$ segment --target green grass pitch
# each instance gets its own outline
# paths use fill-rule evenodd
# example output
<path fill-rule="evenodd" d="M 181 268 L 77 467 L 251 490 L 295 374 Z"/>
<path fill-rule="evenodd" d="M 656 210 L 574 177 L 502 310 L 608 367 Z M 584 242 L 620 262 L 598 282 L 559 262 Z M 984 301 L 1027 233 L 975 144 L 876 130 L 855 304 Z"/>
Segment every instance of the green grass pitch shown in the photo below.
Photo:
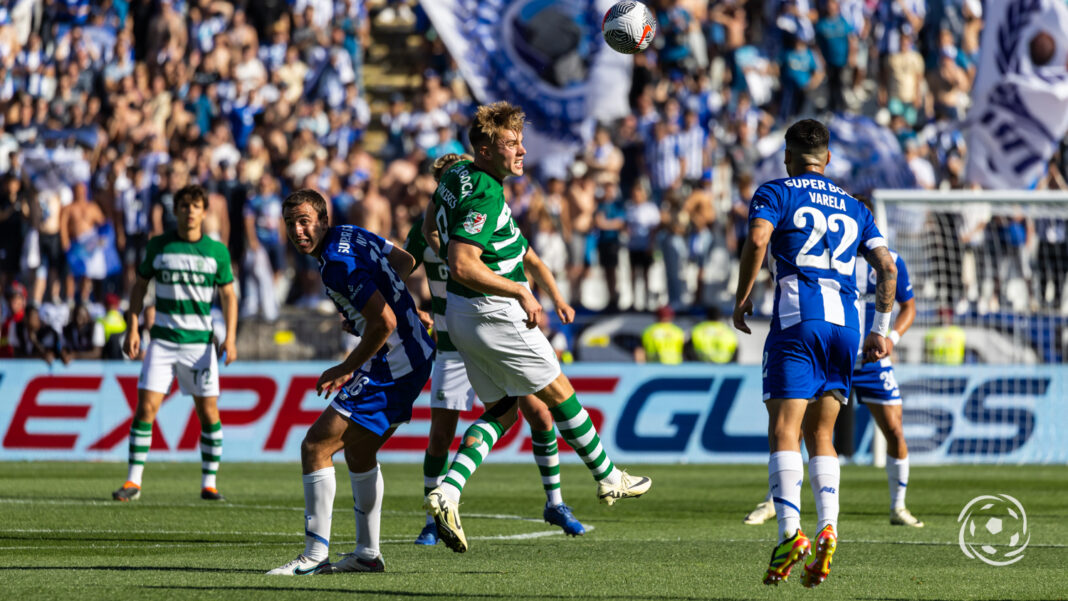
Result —
<path fill-rule="evenodd" d="M 1068 599 L 1068 466 L 997 466 L 913 467 L 908 505 L 928 526 L 919 530 L 889 526 L 884 470 L 852 465 L 843 468 L 841 538 L 829 580 L 814 591 L 802 588 L 798 571 L 777 588 L 760 583 L 775 537 L 775 525 L 744 526 L 740 518 L 765 494 L 765 466 L 634 465 L 632 472 L 653 477 L 653 488 L 644 499 L 622 501 L 610 508 L 596 504 L 593 481 L 581 465 L 563 466 L 564 497 L 591 531 L 575 540 L 539 520 L 544 499 L 535 465 L 484 465 L 466 489 L 461 515 L 472 548 L 464 555 L 411 544 L 422 525 L 420 465 L 383 465 L 386 488 L 382 532 L 386 573 L 299 577 L 268 577 L 262 573 L 293 558 L 302 548 L 303 500 L 297 464 L 222 464 L 219 482 L 229 502 L 216 504 L 199 500 L 199 464 L 150 463 L 141 500 L 126 505 L 109 500 L 125 475 L 125 465 L 93 463 L 0 463 L 0 598 L 18 601 L 34 599 L 472 599 L 499 600 L 580 598 L 609 600 L 838 599 L 893 600 L 934 599 Z M 958 514 L 973 496 L 1005 492 L 1022 501 L 1032 538 L 1022 560 L 1008 567 L 993 567 L 965 557 L 958 545 Z M 339 465 L 331 557 L 353 549 L 354 529 L 350 490 L 343 463 Z M 816 513 L 807 483 L 803 491 L 803 528 L 813 534 Z"/>

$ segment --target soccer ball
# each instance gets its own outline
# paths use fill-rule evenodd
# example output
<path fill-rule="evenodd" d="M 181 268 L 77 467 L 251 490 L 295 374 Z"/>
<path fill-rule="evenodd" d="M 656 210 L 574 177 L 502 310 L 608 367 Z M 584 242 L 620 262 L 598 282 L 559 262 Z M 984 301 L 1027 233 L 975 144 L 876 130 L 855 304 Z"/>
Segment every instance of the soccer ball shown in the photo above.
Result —
<path fill-rule="evenodd" d="M 614 5 L 606 12 L 602 24 L 602 32 L 605 40 L 609 47 L 618 52 L 625 54 L 634 54 L 648 48 L 654 38 L 656 30 L 656 23 L 650 11 L 643 3 L 632 0 L 622 0 Z"/>

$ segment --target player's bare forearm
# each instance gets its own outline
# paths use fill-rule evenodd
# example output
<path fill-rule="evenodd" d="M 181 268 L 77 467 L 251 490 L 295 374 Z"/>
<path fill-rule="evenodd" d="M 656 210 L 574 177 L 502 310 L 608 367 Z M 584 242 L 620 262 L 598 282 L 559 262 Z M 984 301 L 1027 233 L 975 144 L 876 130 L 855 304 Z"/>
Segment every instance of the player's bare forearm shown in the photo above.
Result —
<path fill-rule="evenodd" d="M 774 228 L 770 222 L 762 219 L 753 219 L 750 223 L 750 229 L 743 247 L 740 258 L 739 276 L 736 294 L 736 307 L 748 299 L 754 285 Z"/>
<path fill-rule="evenodd" d="M 437 255 L 440 251 L 440 235 L 437 229 L 435 218 L 435 205 L 433 201 L 427 203 L 421 230 L 429 248 Z"/>
<path fill-rule="evenodd" d="M 893 330 L 897 331 L 899 335 L 903 335 L 910 328 L 914 321 L 917 312 L 915 298 L 899 303 L 901 309 L 895 320 Z"/>
<path fill-rule="evenodd" d="M 555 278 L 549 269 L 535 252 L 533 248 L 528 248 L 523 258 L 524 266 L 528 276 L 540 288 L 548 294 L 554 305 L 566 304 L 566 303 L 559 291 Z"/>
<path fill-rule="evenodd" d="M 388 260 L 392 268 L 395 270 L 402 281 L 406 280 L 416 266 L 416 262 L 413 256 L 403 249 L 397 246 L 393 246 L 389 253 Z"/>
<path fill-rule="evenodd" d="M 127 331 L 137 331 L 139 328 L 139 319 L 144 307 L 144 300 L 149 282 L 150 281 L 138 275 L 131 290 L 128 306 Z"/>
<path fill-rule="evenodd" d="M 517 299 L 530 292 L 520 283 L 512 281 L 493 272 L 481 261 L 482 249 L 472 244 L 454 240 L 449 242 L 448 251 L 450 277 L 465 286 L 481 293 Z"/>
<path fill-rule="evenodd" d="M 226 326 L 226 339 L 224 342 L 227 347 L 227 356 L 226 363 L 229 364 L 235 359 L 236 347 L 236 333 L 238 317 L 238 307 L 237 298 L 233 283 L 232 282 L 219 288 L 220 302 Z"/>
<path fill-rule="evenodd" d="M 886 247 L 878 247 L 868 252 L 866 259 L 876 271 L 877 275 L 875 309 L 881 313 L 889 313 L 893 309 L 896 287 L 897 271 L 895 261 Z"/>
<path fill-rule="evenodd" d="M 358 369 L 378 353 L 396 327 L 396 316 L 380 292 L 376 292 L 367 303 L 361 313 L 365 319 L 365 325 L 360 342 L 345 359 L 342 365 L 349 374 Z"/>

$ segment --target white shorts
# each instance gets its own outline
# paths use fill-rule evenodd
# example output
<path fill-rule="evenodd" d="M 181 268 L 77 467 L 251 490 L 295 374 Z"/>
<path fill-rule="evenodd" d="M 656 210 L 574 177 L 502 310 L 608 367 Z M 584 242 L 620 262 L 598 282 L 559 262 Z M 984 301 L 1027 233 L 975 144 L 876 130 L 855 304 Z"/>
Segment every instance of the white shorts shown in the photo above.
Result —
<path fill-rule="evenodd" d="M 431 408 L 461 411 L 470 411 L 473 407 L 476 394 L 469 380 L 466 368 L 462 358 L 458 352 L 445 352 L 438 350 L 435 360 L 431 379 L 430 404 Z"/>
<path fill-rule="evenodd" d="M 219 397 L 218 364 L 214 345 L 209 343 L 191 344 L 179 344 L 154 338 L 149 344 L 144 360 L 137 388 L 165 394 L 169 392 L 174 378 L 176 377 L 181 391 L 185 394 L 200 397 Z"/>
<path fill-rule="evenodd" d="M 538 328 L 528 329 L 524 323 L 525 315 L 517 300 L 498 297 L 468 298 L 448 293 L 446 317 L 450 337 L 463 358 L 471 385 L 482 402 L 495 402 L 507 396 L 524 396 L 544 389 L 560 375 L 561 369 L 554 350 L 542 332 Z"/>

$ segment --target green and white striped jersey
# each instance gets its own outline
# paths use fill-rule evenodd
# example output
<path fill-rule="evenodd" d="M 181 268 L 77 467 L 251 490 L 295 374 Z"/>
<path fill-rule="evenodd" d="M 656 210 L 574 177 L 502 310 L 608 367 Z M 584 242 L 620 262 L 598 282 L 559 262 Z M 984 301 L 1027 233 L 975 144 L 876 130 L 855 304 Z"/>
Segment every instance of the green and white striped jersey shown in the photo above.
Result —
<path fill-rule="evenodd" d="M 150 331 L 152 338 L 182 344 L 209 343 L 212 337 L 211 305 L 216 286 L 223 286 L 233 281 L 230 256 L 226 246 L 206 236 L 195 242 L 182 241 L 175 232 L 167 232 L 148 241 L 145 259 L 138 268 L 138 274 L 146 279 L 155 279 L 156 311 L 155 323 Z"/>
<path fill-rule="evenodd" d="M 461 239 L 483 249 L 481 259 L 492 271 L 512 281 L 527 282 L 522 261 L 528 247 L 527 241 L 518 228 L 506 203 L 501 183 L 490 175 L 474 167 L 471 161 L 460 161 L 443 174 L 433 198 L 435 205 L 435 223 L 442 240 L 440 257 L 447 262 L 447 243 L 453 239 Z M 447 282 L 446 291 L 469 298 L 490 296 L 465 286 L 451 278 Z"/>
<path fill-rule="evenodd" d="M 449 337 L 445 316 L 446 306 L 446 287 L 449 273 L 447 265 L 429 247 L 421 230 L 424 219 L 421 215 L 412 224 L 405 242 L 404 249 L 416 259 L 416 265 L 413 270 L 423 263 L 425 268 L 431 295 L 431 310 L 434 322 L 434 329 L 436 333 L 438 350 L 445 352 L 453 352 L 457 350 Z"/>

